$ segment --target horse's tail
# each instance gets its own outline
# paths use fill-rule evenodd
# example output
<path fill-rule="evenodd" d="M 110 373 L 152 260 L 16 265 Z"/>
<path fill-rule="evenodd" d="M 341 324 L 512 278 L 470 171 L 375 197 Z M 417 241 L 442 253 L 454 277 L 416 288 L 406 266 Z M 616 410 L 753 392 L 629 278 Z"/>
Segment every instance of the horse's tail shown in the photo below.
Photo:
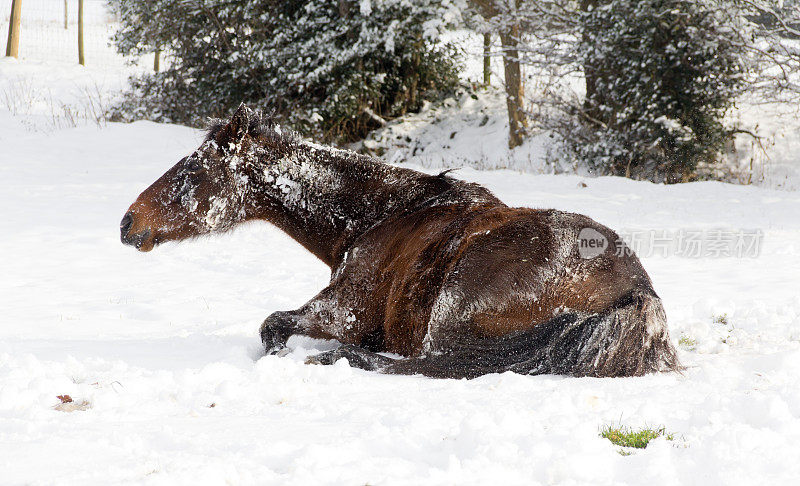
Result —
<path fill-rule="evenodd" d="M 470 378 L 489 373 L 509 371 L 526 374 L 557 374 L 604 377 L 619 376 L 637 376 L 652 372 L 680 370 L 675 349 L 669 338 L 665 315 L 660 299 L 650 291 L 635 290 L 618 301 L 605 313 L 588 315 L 572 312 L 565 313 L 525 331 L 497 338 L 482 338 L 457 341 L 449 351 L 424 357 L 393 361 L 382 368 L 384 372 L 396 374 L 420 374 L 433 377 Z"/>

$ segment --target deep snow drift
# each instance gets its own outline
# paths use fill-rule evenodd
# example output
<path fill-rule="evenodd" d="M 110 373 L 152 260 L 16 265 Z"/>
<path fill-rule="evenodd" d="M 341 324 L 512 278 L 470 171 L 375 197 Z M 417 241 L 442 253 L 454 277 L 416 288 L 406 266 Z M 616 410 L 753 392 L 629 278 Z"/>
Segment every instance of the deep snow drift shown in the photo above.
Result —
<path fill-rule="evenodd" d="M 292 338 L 288 357 L 262 356 L 257 327 L 270 312 L 297 308 L 326 284 L 329 270 L 297 244 L 268 224 L 252 224 L 228 234 L 160 247 L 146 255 L 119 243 L 118 221 L 139 192 L 200 143 L 203 133 L 186 128 L 145 122 L 71 128 L 48 122 L 46 107 L 17 115 L 0 105 L 0 255 L 0 471 L 3 483 L 293 484 L 793 484 L 800 475 L 800 284 L 800 193 L 707 182 L 667 187 L 615 178 L 588 178 L 461 170 L 451 175 L 485 184 L 507 203 L 582 212 L 627 235 L 698 230 L 763 231 L 758 258 L 692 258 L 654 255 L 641 258 L 666 306 L 671 334 L 678 344 L 686 372 L 625 379 L 600 379 L 502 374 L 461 381 L 378 375 L 352 369 L 343 361 L 331 367 L 303 365 L 304 356 L 333 347 L 335 343 Z M 676 440 L 658 439 L 627 457 L 598 432 L 608 424 L 664 426 Z M 88 409 L 66 412 L 53 409 L 66 393 Z M 71 74 L 54 90 L 66 93 L 84 77 Z M 24 64 L 4 60 L 0 74 L 22 71 Z"/>

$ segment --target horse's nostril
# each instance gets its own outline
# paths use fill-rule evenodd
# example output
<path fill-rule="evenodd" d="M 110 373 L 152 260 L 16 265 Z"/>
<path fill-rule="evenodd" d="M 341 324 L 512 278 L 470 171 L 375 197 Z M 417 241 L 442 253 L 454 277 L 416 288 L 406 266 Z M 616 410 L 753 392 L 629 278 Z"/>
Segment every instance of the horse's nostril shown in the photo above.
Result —
<path fill-rule="evenodd" d="M 130 212 L 129 212 L 124 215 L 121 221 L 120 226 L 120 231 L 122 236 L 126 235 L 130 229 L 132 225 L 133 221 L 132 216 Z"/>

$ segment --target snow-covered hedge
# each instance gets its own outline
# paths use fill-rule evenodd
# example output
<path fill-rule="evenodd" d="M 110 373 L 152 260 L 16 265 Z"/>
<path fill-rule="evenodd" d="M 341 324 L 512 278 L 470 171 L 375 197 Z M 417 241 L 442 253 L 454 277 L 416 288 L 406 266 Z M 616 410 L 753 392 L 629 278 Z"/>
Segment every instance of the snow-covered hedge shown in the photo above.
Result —
<path fill-rule="evenodd" d="M 442 31 L 460 21 L 461 0 L 386 0 L 218 1 L 187 2 L 180 0 L 156 0 L 148 3 L 135 0 L 109 0 L 122 24 L 114 39 L 120 53 L 134 55 L 161 49 L 168 57 L 168 68 L 163 72 L 134 79 L 126 101 L 114 113 L 120 119 L 142 118 L 202 125 L 208 116 L 225 116 L 242 101 L 275 113 L 283 122 L 304 133 L 330 141 L 353 141 L 390 118 L 418 109 L 423 101 L 436 98 L 457 86 L 459 57 L 454 46 L 439 41 Z"/>
<path fill-rule="evenodd" d="M 579 123 L 569 126 L 564 137 L 569 147 L 578 157 L 601 172 L 669 182 L 678 182 L 700 178 L 714 166 L 732 132 L 722 121 L 743 86 L 745 69 L 737 37 L 731 32 L 737 21 L 721 9 L 718 2 L 673 0 L 615 0 L 608 2 L 600 1 L 583 16 L 581 41 L 577 47 L 579 63 L 583 66 L 587 89 L 583 106 L 575 110 Z"/>

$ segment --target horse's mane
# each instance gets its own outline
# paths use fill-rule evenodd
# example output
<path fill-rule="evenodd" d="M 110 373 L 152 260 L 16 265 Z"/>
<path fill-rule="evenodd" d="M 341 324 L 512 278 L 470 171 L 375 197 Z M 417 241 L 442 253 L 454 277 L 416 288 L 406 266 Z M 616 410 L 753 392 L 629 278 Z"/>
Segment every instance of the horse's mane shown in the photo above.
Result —
<path fill-rule="evenodd" d="M 251 114 L 247 134 L 253 138 L 270 139 L 293 140 L 297 137 L 295 133 L 278 126 L 274 113 L 266 114 L 259 110 L 253 110 Z M 220 132 L 228 125 L 229 120 L 218 118 L 209 118 L 205 140 L 215 139 Z"/>

